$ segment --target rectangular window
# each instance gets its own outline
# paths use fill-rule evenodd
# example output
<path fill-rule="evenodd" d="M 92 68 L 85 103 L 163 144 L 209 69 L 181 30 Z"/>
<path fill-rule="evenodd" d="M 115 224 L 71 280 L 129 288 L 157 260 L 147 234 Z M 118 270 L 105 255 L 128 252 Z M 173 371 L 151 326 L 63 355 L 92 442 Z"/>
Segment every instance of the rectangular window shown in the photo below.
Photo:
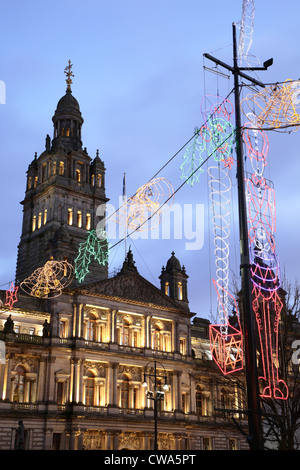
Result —
<path fill-rule="evenodd" d="M 29 334 L 31 335 L 35 335 L 35 328 L 34 327 L 30 327 L 29 330 Z"/>
<path fill-rule="evenodd" d="M 208 437 L 203 437 L 203 450 L 211 450 L 211 439 Z"/>
<path fill-rule="evenodd" d="M 57 433 L 53 433 L 53 441 L 52 450 L 60 450 L 61 440 L 61 434 Z"/>

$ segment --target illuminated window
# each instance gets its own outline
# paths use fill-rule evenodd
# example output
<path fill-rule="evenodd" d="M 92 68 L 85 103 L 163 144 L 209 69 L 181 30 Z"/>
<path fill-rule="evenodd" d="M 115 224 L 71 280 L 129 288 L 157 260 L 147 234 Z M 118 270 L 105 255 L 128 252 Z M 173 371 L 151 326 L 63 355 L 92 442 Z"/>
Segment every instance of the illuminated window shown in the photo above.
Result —
<path fill-rule="evenodd" d="M 78 183 L 81 182 L 81 171 L 78 169 L 76 169 L 76 179 Z"/>
<path fill-rule="evenodd" d="M 95 184 L 95 176 L 93 173 L 91 176 L 91 185 L 94 186 Z"/>
<path fill-rule="evenodd" d="M 203 450 L 211 450 L 211 441 L 210 437 L 203 437 Z"/>
<path fill-rule="evenodd" d="M 198 385 L 197 384 L 196 391 L 196 412 L 198 416 L 203 416 L 203 393 L 201 387 Z"/>
<path fill-rule="evenodd" d="M 125 374 L 124 373 L 121 387 L 121 408 L 129 409 L 129 377 Z"/>
<path fill-rule="evenodd" d="M 16 374 L 14 382 L 14 387 L 13 400 L 14 402 L 23 403 L 25 400 L 25 386 L 26 372 L 24 367 L 22 366 L 18 366 L 16 370 Z"/>
<path fill-rule="evenodd" d="M 52 168 L 53 174 L 54 176 L 56 173 L 56 161 L 54 161 L 53 164 Z"/>
<path fill-rule="evenodd" d="M 183 282 L 178 282 L 178 286 L 177 284 L 178 290 L 178 299 L 181 300 L 183 299 L 182 283 Z"/>
<path fill-rule="evenodd" d="M 36 188 L 38 181 L 38 176 L 35 176 L 34 181 L 34 188 Z"/>
<path fill-rule="evenodd" d="M 38 217 L 38 228 L 40 228 L 42 223 L 42 212 L 39 212 Z"/>
<path fill-rule="evenodd" d="M 36 216 L 33 216 L 32 225 L 32 232 L 34 232 L 36 228 Z"/>
<path fill-rule="evenodd" d="M 59 175 L 64 175 L 64 163 L 65 162 L 61 161 L 59 163 Z"/>
<path fill-rule="evenodd" d="M 157 381 L 157 391 L 161 392 L 160 397 L 160 398 L 157 402 L 157 409 L 159 412 L 164 410 L 165 405 L 164 400 L 164 392 L 163 387 L 164 383 L 162 379 L 160 378 L 158 378 Z"/>
<path fill-rule="evenodd" d="M 70 207 L 68 210 L 68 224 L 71 225 L 73 224 L 73 211 Z"/>
<path fill-rule="evenodd" d="M 180 338 L 179 343 L 180 349 L 180 353 L 183 355 L 187 354 L 186 353 L 186 339 L 184 338 Z"/>
<path fill-rule="evenodd" d="M 59 326 L 59 337 L 62 338 L 66 338 L 66 325 L 65 321 L 61 320 L 60 319 Z"/>
<path fill-rule="evenodd" d="M 85 404 L 88 406 L 93 406 L 94 404 L 94 397 L 95 385 L 95 381 L 94 374 L 90 371 L 88 371 L 87 375 L 85 391 Z"/>
<path fill-rule="evenodd" d="M 228 442 L 229 450 L 237 450 L 237 443 L 236 439 L 232 439 L 231 437 Z"/>
<path fill-rule="evenodd" d="M 87 321 L 86 328 L 86 339 L 89 341 L 95 341 L 96 337 L 96 321 L 92 318 L 91 318 Z"/>
<path fill-rule="evenodd" d="M 90 230 L 91 228 L 91 216 L 88 212 L 88 214 L 86 214 L 86 230 Z"/>
<path fill-rule="evenodd" d="M 44 215 L 43 224 L 45 225 L 47 222 L 47 209 L 44 210 Z"/>
<path fill-rule="evenodd" d="M 102 175 L 99 173 L 97 176 L 97 185 L 99 188 L 102 187 Z"/>
<path fill-rule="evenodd" d="M 34 327 L 30 327 L 29 330 L 29 334 L 31 335 L 35 335 L 35 328 Z"/>
<path fill-rule="evenodd" d="M 81 228 L 82 226 L 82 213 L 81 211 L 77 211 L 77 227 Z"/>
<path fill-rule="evenodd" d="M 57 404 L 64 404 L 64 382 L 60 381 L 58 382 L 57 383 Z"/>
<path fill-rule="evenodd" d="M 32 185 L 32 179 L 30 176 L 28 179 L 28 188 L 26 189 L 30 190 Z"/>
<path fill-rule="evenodd" d="M 169 282 L 166 282 L 165 285 L 165 294 L 169 296 Z"/>
<path fill-rule="evenodd" d="M 156 326 L 154 331 L 153 334 L 153 349 L 156 350 L 161 350 L 161 333 L 159 327 Z"/>
<path fill-rule="evenodd" d="M 129 327 L 129 323 L 125 321 L 124 322 L 122 326 L 122 345 L 129 345 L 129 334 L 130 332 Z"/>

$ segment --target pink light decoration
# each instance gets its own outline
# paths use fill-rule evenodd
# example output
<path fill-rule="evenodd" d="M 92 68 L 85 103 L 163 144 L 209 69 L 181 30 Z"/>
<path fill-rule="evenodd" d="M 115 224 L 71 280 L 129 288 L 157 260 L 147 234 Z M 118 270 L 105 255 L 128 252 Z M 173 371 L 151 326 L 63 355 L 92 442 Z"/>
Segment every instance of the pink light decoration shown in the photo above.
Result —
<path fill-rule="evenodd" d="M 248 230 L 251 271 L 253 288 L 252 293 L 252 305 L 256 320 L 259 337 L 261 364 L 263 374 L 258 378 L 261 390 L 261 396 L 266 398 L 287 399 L 288 395 L 288 388 L 285 382 L 279 378 L 279 365 L 278 330 L 280 317 L 283 305 L 278 293 L 280 285 L 280 268 L 276 250 L 275 236 L 276 226 L 275 191 L 263 176 L 267 161 L 267 156 L 269 148 L 268 138 L 264 132 L 255 128 L 248 122 L 244 134 L 244 141 L 247 147 L 247 152 L 251 162 L 253 173 L 250 178 L 245 179 L 246 186 L 249 232 Z"/>
<path fill-rule="evenodd" d="M 17 302 L 18 300 L 17 296 L 17 292 L 19 288 L 18 286 L 15 287 L 13 282 L 12 282 L 10 287 L 9 290 L 6 291 L 6 300 L 5 305 L 8 306 L 9 306 L 10 310 L 13 308 L 13 304 Z"/>
<path fill-rule="evenodd" d="M 225 318 L 225 322 L 221 324 L 213 324 L 209 326 L 210 349 L 213 359 L 223 374 L 226 375 L 243 369 L 243 339 L 237 305 L 236 301 L 228 291 L 223 293 L 226 298 L 229 296 L 232 300 L 234 304 L 237 317 L 237 324 L 234 326 L 230 324 L 227 317 Z M 219 299 L 219 303 L 222 307 L 223 313 L 226 309 L 223 304 L 224 300 L 220 293 L 220 289 L 213 280 Z"/>
<path fill-rule="evenodd" d="M 288 388 L 284 380 L 280 379 L 278 370 L 279 360 L 278 354 L 279 350 L 278 345 L 278 329 L 281 312 L 283 308 L 283 304 L 278 294 L 278 290 L 269 290 L 269 292 L 263 291 L 254 284 L 252 293 L 253 297 L 252 305 L 258 328 L 262 367 L 263 374 L 259 378 L 259 382 L 261 389 L 261 396 L 265 398 L 273 398 L 286 400 L 288 397 Z"/>

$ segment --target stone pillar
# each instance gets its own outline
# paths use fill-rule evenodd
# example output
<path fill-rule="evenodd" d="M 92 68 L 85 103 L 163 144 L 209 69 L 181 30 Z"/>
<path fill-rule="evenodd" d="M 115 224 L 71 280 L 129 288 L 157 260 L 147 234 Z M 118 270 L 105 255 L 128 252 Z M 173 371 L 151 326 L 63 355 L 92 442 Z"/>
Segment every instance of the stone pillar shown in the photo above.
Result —
<path fill-rule="evenodd" d="M 11 375 L 12 363 L 12 359 L 13 355 L 11 354 L 9 354 L 7 358 L 6 371 L 6 391 L 4 399 L 8 400 L 9 401 L 11 400 L 12 390 L 12 379 Z"/>
<path fill-rule="evenodd" d="M 37 394 L 37 400 L 38 402 L 42 402 L 44 401 L 44 397 L 45 377 L 45 358 L 41 357 L 39 363 L 38 381 Z"/>

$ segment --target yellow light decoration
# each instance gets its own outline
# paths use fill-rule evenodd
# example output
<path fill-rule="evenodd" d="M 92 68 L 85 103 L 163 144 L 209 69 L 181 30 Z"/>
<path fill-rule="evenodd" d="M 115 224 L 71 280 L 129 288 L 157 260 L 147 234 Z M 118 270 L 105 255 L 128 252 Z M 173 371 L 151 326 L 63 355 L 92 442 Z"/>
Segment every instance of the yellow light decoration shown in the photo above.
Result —
<path fill-rule="evenodd" d="M 45 265 L 37 269 L 27 278 L 21 282 L 20 286 L 23 291 L 32 296 L 40 298 L 49 298 L 56 297 L 62 294 L 62 290 L 72 282 L 74 273 L 74 269 L 72 265 L 66 261 L 58 261 L 50 260 L 45 263 Z"/>
<path fill-rule="evenodd" d="M 120 224 L 132 230 L 143 231 L 154 229 L 160 223 L 162 212 L 168 210 L 173 201 L 173 188 L 170 182 L 164 178 L 158 178 L 152 180 L 141 187 L 137 190 L 136 194 L 127 200 L 124 205 L 120 208 L 116 214 L 115 221 Z M 148 219 L 150 223 L 147 223 Z"/>
<path fill-rule="evenodd" d="M 287 80 L 281 85 L 274 85 L 267 87 L 261 92 L 246 96 L 241 102 L 241 109 L 244 114 L 251 122 L 254 126 L 264 130 L 278 130 L 283 131 L 293 126 L 296 132 L 300 123 L 300 116 L 296 110 L 299 105 L 300 85 L 300 81 Z"/>

